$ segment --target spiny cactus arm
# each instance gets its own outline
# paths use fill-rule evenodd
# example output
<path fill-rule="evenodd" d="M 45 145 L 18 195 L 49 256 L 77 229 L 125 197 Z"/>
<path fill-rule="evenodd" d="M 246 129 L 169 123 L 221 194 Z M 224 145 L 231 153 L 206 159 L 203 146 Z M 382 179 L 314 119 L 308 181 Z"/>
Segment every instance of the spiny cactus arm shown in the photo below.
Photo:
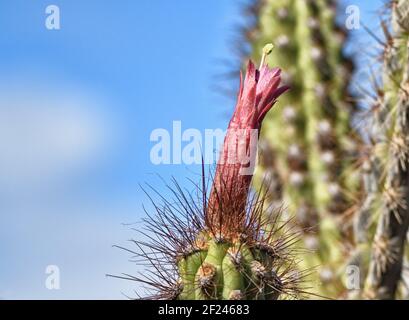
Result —
<path fill-rule="evenodd" d="M 276 208 L 280 200 L 288 215 L 297 217 L 297 224 L 304 230 L 304 244 L 312 251 L 302 256 L 304 266 L 313 266 L 320 265 L 324 262 L 330 264 L 330 268 L 326 267 L 321 280 L 329 284 L 332 280 L 330 274 L 336 275 L 337 265 L 344 263 L 341 253 L 340 225 L 335 224 L 337 217 L 319 217 L 318 211 L 334 211 L 341 214 L 350 204 L 344 192 L 351 184 L 356 191 L 356 174 L 343 174 L 345 168 L 349 168 L 354 141 L 345 137 L 351 135 L 350 124 L 351 115 L 346 86 L 351 75 L 351 63 L 341 54 L 345 39 L 345 33 L 336 26 L 335 11 L 335 1 L 327 0 L 263 0 L 258 2 L 259 14 L 258 25 L 250 40 L 253 48 L 253 57 L 259 57 L 260 45 L 266 41 L 273 41 L 277 48 L 266 60 L 273 65 L 280 65 L 284 67 L 283 81 L 291 86 L 292 90 L 280 100 L 275 112 L 268 116 L 263 127 L 262 138 L 268 145 L 260 148 L 260 165 L 257 169 L 256 176 L 257 187 L 261 184 L 271 182 L 269 199 Z M 314 286 L 327 287 L 321 285 L 320 280 L 315 279 Z M 320 128 L 320 137 L 310 134 Z M 354 177 L 350 183 L 343 177 Z M 340 296 L 330 292 L 330 297 Z M 266 211 L 266 217 L 271 217 L 270 213 Z M 320 291 L 324 296 L 329 292 Z M 305 6 L 305 10 L 299 10 L 301 6 Z"/>
<path fill-rule="evenodd" d="M 296 35 L 300 42 L 298 64 L 300 71 L 303 75 L 303 90 L 302 101 L 307 120 L 308 158 L 308 165 L 314 184 L 314 205 L 319 209 L 320 217 L 318 221 L 319 229 L 319 254 L 321 268 L 320 277 L 323 284 L 321 292 L 332 297 L 344 297 L 346 293 L 344 282 L 341 281 L 344 274 L 345 261 L 351 253 L 352 240 L 351 235 L 352 223 L 350 216 L 353 203 L 356 199 L 356 192 L 360 186 L 358 173 L 353 164 L 359 142 L 351 129 L 351 120 L 354 107 L 349 94 L 347 84 L 351 76 L 352 63 L 343 56 L 342 48 L 346 37 L 346 32 L 339 28 L 335 23 L 336 1 L 316 0 L 318 1 L 296 1 L 297 26 Z"/>
<path fill-rule="evenodd" d="M 409 20 L 409 12 L 406 1 L 392 1 L 392 20 L 393 34 L 386 34 L 388 42 L 384 52 L 385 61 L 384 68 L 385 72 L 384 81 L 385 91 L 383 108 L 388 111 L 388 120 L 385 124 L 385 137 L 384 144 L 387 148 L 388 156 L 384 164 L 385 176 L 382 188 L 382 207 L 372 249 L 372 255 L 365 290 L 366 297 L 380 299 L 394 299 L 401 276 L 405 242 L 409 226 L 409 208 L 408 204 L 409 194 L 409 142 L 408 138 L 409 134 L 409 61 L 408 49 L 409 31 L 406 27 Z"/>
<path fill-rule="evenodd" d="M 297 37 L 302 40 L 303 44 L 300 48 L 299 68 L 303 73 L 303 86 L 305 93 L 302 98 L 308 121 L 307 138 L 310 146 L 309 159 L 309 165 L 314 176 L 316 205 L 322 210 L 341 213 L 345 210 L 345 204 L 341 186 L 338 180 L 340 168 L 339 158 L 340 154 L 338 137 L 336 133 L 337 114 L 338 110 L 331 94 L 331 89 L 334 70 L 331 68 L 329 50 L 326 45 L 322 30 L 325 26 L 320 20 L 320 1 L 298 1 L 296 6 L 298 14 Z"/>
<path fill-rule="evenodd" d="M 315 1 L 297 1 L 295 6 L 298 19 L 296 34 L 302 45 L 299 49 L 299 57 L 298 64 L 303 76 L 303 92 L 302 101 L 308 123 L 307 130 L 307 137 L 309 145 L 308 162 L 310 173 L 314 178 L 314 204 L 321 212 L 321 219 L 325 219 L 325 224 L 320 222 L 320 240 L 325 242 L 327 236 L 333 237 L 338 234 L 338 229 L 334 222 L 323 215 L 329 205 L 337 211 L 338 204 L 342 201 L 342 191 L 337 179 L 338 162 L 337 158 L 338 146 L 337 137 L 334 131 L 334 124 L 336 120 L 336 110 L 330 96 L 328 88 L 330 77 L 326 72 L 330 71 L 329 64 L 326 57 L 326 48 L 322 40 L 322 35 L 319 22 L 319 8 Z M 323 261 L 333 261 L 340 259 L 340 253 L 336 242 L 332 241 L 320 246 L 320 256 Z"/>
<path fill-rule="evenodd" d="M 253 57 L 257 57 L 260 44 L 267 40 L 275 42 L 276 48 L 267 59 L 268 63 L 272 65 L 281 65 L 286 70 L 283 74 L 283 81 L 291 86 L 291 91 L 280 100 L 276 112 L 269 115 L 263 127 L 262 136 L 262 142 L 269 145 L 262 148 L 260 159 L 262 166 L 257 169 L 257 180 L 258 184 L 272 182 L 272 190 L 282 197 L 271 197 L 275 203 L 275 207 L 283 205 L 292 213 L 296 212 L 303 216 L 302 220 L 307 223 L 301 227 L 311 230 L 315 227 L 316 213 L 312 204 L 312 192 L 313 188 L 310 179 L 306 153 L 308 148 L 306 144 L 305 133 L 306 122 L 305 111 L 302 107 L 300 100 L 302 95 L 300 77 L 297 67 L 298 51 L 298 44 L 294 37 L 295 27 L 297 23 L 297 17 L 294 7 L 296 1 L 292 0 L 261 0 L 259 23 L 257 37 L 253 42 Z M 273 161 L 265 161 L 273 156 Z"/>
<path fill-rule="evenodd" d="M 388 161 L 397 162 L 390 167 L 385 181 L 383 195 L 383 207 L 373 243 L 372 256 L 367 282 L 366 297 L 381 299 L 394 299 L 396 290 L 401 277 L 402 265 L 406 237 L 409 225 L 409 214 L 407 200 L 409 197 L 409 175 L 407 169 L 408 163 L 406 158 L 403 164 L 397 159 L 389 159 Z M 404 134 L 405 137 L 409 135 L 409 129 L 407 126 L 409 118 L 406 118 L 407 111 L 409 107 L 408 93 L 400 93 L 404 96 L 405 104 L 398 103 L 398 113 L 404 112 L 397 117 L 397 126 L 401 127 L 402 121 L 406 124 L 398 130 L 399 135 Z M 408 141 L 406 141 L 405 149 L 409 147 Z M 400 117 L 405 116 L 405 120 Z"/>
<path fill-rule="evenodd" d="M 354 69 L 354 61 L 343 50 L 347 42 L 349 34 L 345 28 L 337 22 L 336 16 L 339 9 L 340 1 L 334 0 L 319 0 L 317 3 L 319 7 L 319 13 L 321 28 L 320 28 L 327 47 L 327 54 L 328 62 L 332 71 L 330 82 L 330 95 L 336 107 L 336 120 L 334 126 L 339 146 L 338 157 L 342 159 L 339 161 L 340 173 L 338 180 L 342 189 L 345 189 L 346 206 L 349 206 L 357 200 L 354 197 L 361 187 L 361 178 L 358 169 L 352 164 L 358 155 L 359 148 L 362 143 L 358 133 L 352 127 L 351 120 L 356 112 L 357 108 L 355 98 L 351 93 L 350 87 Z"/>

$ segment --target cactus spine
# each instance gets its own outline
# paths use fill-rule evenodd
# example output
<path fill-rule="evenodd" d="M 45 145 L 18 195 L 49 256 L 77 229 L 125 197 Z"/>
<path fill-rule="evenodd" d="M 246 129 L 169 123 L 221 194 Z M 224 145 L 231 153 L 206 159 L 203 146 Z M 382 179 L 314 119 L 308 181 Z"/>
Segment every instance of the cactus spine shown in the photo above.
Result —
<path fill-rule="evenodd" d="M 392 15 L 391 32 L 384 24 L 384 29 L 386 41 L 383 54 L 382 78 L 383 88 L 379 93 L 377 108 L 373 108 L 375 118 L 374 122 L 377 126 L 376 135 L 372 134 L 372 169 L 379 171 L 373 173 L 378 178 L 376 188 L 380 201 L 376 202 L 373 216 L 376 229 L 374 233 L 369 268 L 365 284 L 364 297 L 378 299 L 392 299 L 397 297 L 397 289 L 402 276 L 402 269 L 406 238 L 409 225 L 409 207 L 407 201 L 409 194 L 409 177 L 408 173 L 409 163 L 409 57 L 408 53 L 409 27 L 409 6 L 407 1 L 391 1 Z"/>
<path fill-rule="evenodd" d="M 319 266 L 319 273 L 312 280 L 317 293 L 332 297 L 340 297 L 346 293 L 339 272 L 344 263 L 347 249 L 351 242 L 349 235 L 352 225 L 347 211 L 353 203 L 353 195 L 359 186 L 357 174 L 353 171 L 346 173 L 351 168 L 352 158 L 357 149 L 357 140 L 352 133 L 350 121 L 355 106 L 350 102 L 347 85 L 351 77 L 352 63 L 343 55 L 342 48 L 347 34 L 335 24 L 335 2 L 326 0 L 309 1 L 285 0 L 259 0 L 259 21 L 256 32 L 252 32 L 253 57 L 257 57 L 260 45 L 268 41 L 273 41 L 278 47 L 269 58 L 269 63 L 282 65 L 287 72 L 283 78 L 292 90 L 281 100 L 276 112 L 271 114 L 266 120 L 263 129 L 262 136 L 275 156 L 274 161 L 260 161 L 263 165 L 258 168 L 258 181 L 268 180 L 270 176 L 278 177 L 274 181 L 282 181 L 284 206 L 288 207 L 289 215 L 297 217 L 299 223 L 304 229 L 304 241 L 307 247 L 316 252 L 306 254 L 303 259 L 308 267 Z M 271 154 L 263 153 L 264 148 L 259 158 L 271 158 Z"/>

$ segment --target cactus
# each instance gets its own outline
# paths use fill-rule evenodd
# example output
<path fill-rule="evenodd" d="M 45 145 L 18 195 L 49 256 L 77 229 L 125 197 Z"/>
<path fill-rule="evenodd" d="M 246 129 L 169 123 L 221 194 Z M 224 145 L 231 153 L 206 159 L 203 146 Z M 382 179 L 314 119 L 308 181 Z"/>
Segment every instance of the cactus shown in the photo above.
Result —
<path fill-rule="evenodd" d="M 301 297 L 304 291 L 301 286 L 304 272 L 295 272 L 296 262 L 289 249 L 296 240 L 296 234 L 281 221 L 279 213 L 275 215 L 275 224 L 265 222 L 262 216 L 266 197 L 249 192 L 254 169 L 259 133 L 263 119 L 280 95 L 286 91 L 287 87 L 279 87 L 281 70 L 277 68 L 271 69 L 264 64 L 265 56 L 271 52 L 271 46 L 266 46 L 259 71 L 250 60 L 244 81 L 240 86 L 237 105 L 227 131 L 209 195 L 203 167 L 203 179 L 201 187 L 196 186 L 198 197 L 186 194 L 178 184 L 172 189 L 175 199 L 171 201 L 162 198 L 163 205 L 159 206 L 156 201 L 151 199 L 157 213 L 146 220 L 149 241 L 135 241 L 139 249 L 138 255 L 151 263 L 151 273 L 146 273 L 140 277 L 127 277 L 151 286 L 154 292 L 149 298 L 160 299 L 200 300 L 215 299 L 244 299 L 273 300 L 282 297 Z"/>
<path fill-rule="evenodd" d="M 408 116 L 409 100 L 409 56 L 408 52 L 409 36 L 409 7 L 407 1 L 390 1 L 392 21 L 389 26 L 382 22 L 386 40 L 382 57 L 382 79 L 383 87 L 377 90 L 378 96 L 375 104 L 372 108 L 373 116 L 371 138 L 372 143 L 370 156 L 368 162 L 368 172 L 374 177 L 376 182 L 372 184 L 372 193 L 368 193 L 368 198 L 376 193 L 378 201 L 372 201 L 371 221 L 367 225 L 367 237 L 372 240 L 368 270 L 362 297 L 374 299 L 393 299 L 397 297 L 398 289 L 402 276 L 402 269 L 405 258 L 405 246 L 409 223 L 409 208 L 407 201 L 409 194 L 409 181 L 408 177 L 409 159 L 409 120 Z"/>
<path fill-rule="evenodd" d="M 258 70 L 250 60 L 244 81 L 241 77 L 237 104 L 229 125 L 220 156 L 209 191 L 203 166 L 201 185 L 195 186 L 196 195 L 187 193 L 176 183 L 171 189 L 175 199 L 167 200 L 161 196 L 162 206 L 151 198 L 156 214 L 147 218 L 148 241 L 134 241 L 139 249 L 137 255 L 150 263 L 152 271 L 136 277 L 124 276 L 150 286 L 154 292 L 149 298 L 186 300 L 229 299 L 247 299 L 268 300 L 311 297 L 389 299 L 408 297 L 409 269 L 409 249 L 406 245 L 409 226 L 409 115 L 409 6 L 407 0 L 390 0 L 391 24 L 382 23 L 385 39 L 380 76 L 373 74 L 376 96 L 370 109 L 369 129 L 362 138 L 351 129 L 351 120 L 356 110 L 348 88 L 354 64 L 342 53 L 347 33 L 335 23 L 336 0 L 255 0 L 251 7 L 256 22 L 245 33 L 251 44 L 251 58 L 262 60 Z M 351 290 L 345 284 L 347 266 L 359 266 L 360 290 Z M 353 163 L 361 150 L 360 171 Z M 273 52 L 271 45 L 260 48 L 264 43 L 274 41 L 277 47 Z M 258 163 L 255 170 L 257 143 L 260 138 Z M 277 68 L 269 68 L 269 64 L 283 66 L 284 72 Z M 255 193 L 251 191 L 251 182 L 260 190 Z M 276 112 L 267 113 L 277 101 Z M 302 285 L 306 282 L 313 291 L 309 292 Z M 300 234 L 303 240 L 302 245 L 297 241 Z M 290 87 L 290 91 L 277 100 Z M 282 78 L 285 86 L 279 87 Z M 299 250 L 305 246 L 310 250 Z"/>
<path fill-rule="evenodd" d="M 352 222 L 350 209 L 355 202 L 360 185 L 358 172 L 354 170 L 352 164 L 359 145 L 359 140 L 351 128 L 351 120 L 355 107 L 348 92 L 348 85 L 354 65 L 342 52 L 346 34 L 335 22 L 336 2 L 327 0 L 258 0 L 258 23 L 255 29 L 248 33 L 253 50 L 251 56 L 255 59 L 259 57 L 260 45 L 271 40 L 278 48 L 267 58 L 269 63 L 282 66 L 286 72 L 283 76 L 283 81 L 291 87 L 291 92 L 281 99 L 276 111 L 268 116 L 263 127 L 261 137 L 262 143 L 260 165 L 257 170 L 255 182 L 259 185 L 264 182 L 274 190 L 282 188 L 282 199 L 278 199 L 275 191 L 270 202 L 276 205 L 282 203 L 291 217 L 296 217 L 304 232 L 304 244 L 315 252 L 302 256 L 306 267 L 319 266 L 319 272 L 310 278 L 317 293 L 334 298 L 344 296 L 346 291 L 341 278 L 342 270 L 348 255 L 349 247 L 353 245 L 351 238 Z"/>

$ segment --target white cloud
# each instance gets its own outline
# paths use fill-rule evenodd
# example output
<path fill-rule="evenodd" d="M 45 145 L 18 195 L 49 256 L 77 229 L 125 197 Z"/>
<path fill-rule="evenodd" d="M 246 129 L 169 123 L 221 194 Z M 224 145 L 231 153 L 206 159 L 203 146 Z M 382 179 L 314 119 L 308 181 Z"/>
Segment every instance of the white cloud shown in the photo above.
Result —
<path fill-rule="evenodd" d="M 111 139 L 114 133 L 114 125 L 108 121 L 103 108 L 100 107 L 101 101 L 84 94 L 80 90 L 70 87 L 40 86 L 32 82 L 27 84 L 26 80 L 19 85 L 9 85 L 0 81 L 0 190 L 12 190 L 30 189 L 30 191 L 52 186 L 53 181 L 64 179 L 99 163 L 109 151 Z"/>
<path fill-rule="evenodd" d="M 73 180 L 77 181 L 68 190 L 81 186 L 81 182 L 90 170 L 107 165 L 104 161 L 110 156 L 116 138 L 117 126 L 105 102 L 77 86 L 55 85 L 50 80 L 42 79 L 28 81 L 23 76 L 7 82 L 0 79 L 0 259 L 8 264 L 0 264 L 0 299 L 60 299 L 122 298 L 121 289 L 132 295 L 133 284 L 127 284 L 119 280 L 105 278 L 106 273 L 132 272 L 135 267 L 127 261 L 128 256 L 110 246 L 124 242 L 132 235 L 121 224 L 135 218 L 138 211 L 134 199 L 113 199 L 97 193 L 91 197 L 73 196 L 63 188 Z M 61 270 L 61 290 L 49 290 L 45 288 L 45 267 L 50 264 L 57 264 Z"/>

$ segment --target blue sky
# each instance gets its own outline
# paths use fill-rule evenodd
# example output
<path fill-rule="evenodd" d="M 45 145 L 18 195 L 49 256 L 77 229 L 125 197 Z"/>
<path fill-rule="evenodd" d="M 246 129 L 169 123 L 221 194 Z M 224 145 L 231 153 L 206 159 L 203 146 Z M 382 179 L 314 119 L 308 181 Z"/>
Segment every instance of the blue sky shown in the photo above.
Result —
<path fill-rule="evenodd" d="M 148 156 L 153 143 L 149 139 L 152 130 L 159 128 L 171 129 L 173 121 L 182 121 L 182 129 L 226 128 L 226 114 L 233 106 L 233 101 L 224 98 L 211 87 L 217 82 L 213 76 L 226 69 L 217 61 L 222 59 L 235 61 L 235 56 L 228 46 L 238 19 L 239 2 L 233 0 L 179 1 L 156 0 L 84 1 L 5 0 L 0 2 L 0 150 L 0 299 L 124 298 L 123 294 L 132 295 L 135 284 L 105 277 L 105 274 L 135 273 L 136 267 L 128 261 L 129 255 L 111 247 L 114 243 L 122 245 L 135 235 L 126 224 L 136 222 L 143 216 L 142 203 L 147 202 L 137 184 L 150 182 L 165 192 L 155 173 L 168 179 L 174 174 L 184 185 L 186 177 L 197 178 L 198 167 L 183 165 L 154 165 Z M 61 30 L 45 29 L 45 8 L 52 3 L 61 9 Z M 49 291 L 44 284 L 47 276 L 44 271 L 48 265 L 56 265 L 60 268 L 61 289 Z M 348 1 L 361 7 L 362 20 L 374 27 L 376 22 L 372 13 L 379 5 L 374 1 Z M 359 29 L 355 35 L 364 43 L 368 40 Z"/>

